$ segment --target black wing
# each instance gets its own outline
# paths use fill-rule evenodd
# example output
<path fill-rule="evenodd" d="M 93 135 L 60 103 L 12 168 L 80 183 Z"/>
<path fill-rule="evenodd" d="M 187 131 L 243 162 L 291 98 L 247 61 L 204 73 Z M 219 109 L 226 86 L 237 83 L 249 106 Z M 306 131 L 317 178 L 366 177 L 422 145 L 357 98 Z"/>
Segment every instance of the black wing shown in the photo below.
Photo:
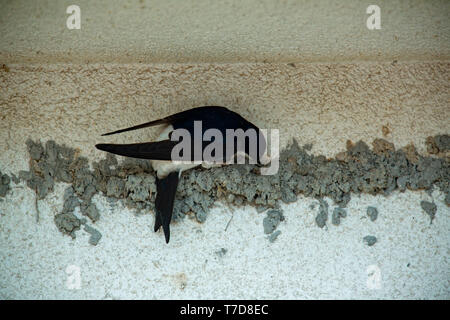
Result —
<path fill-rule="evenodd" d="M 168 122 L 166 118 L 162 119 L 160 119 L 149 122 L 131 127 L 103 134 L 102 135 L 102 136 L 106 136 L 134 130 L 144 128 L 158 125 L 163 124 L 167 124 Z"/>
<path fill-rule="evenodd" d="M 201 119 L 202 115 L 206 112 L 212 112 L 216 111 L 227 112 L 231 112 L 224 107 L 212 106 L 206 106 L 202 107 L 199 107 L 180 112 L 161 119 L 156 120 L 145 123 L 131 127 L 107 133 L 101 136 L 106 136 L 119 133 L 135 130 L 139 129 L 158 125 L 163 124 L 172 124 L 175 122 L 189 120 L 194 120 Z"/>
<path fill-rule="evenodd" d="M 96 147 L 97 149 L 119 155 L 124 156 L 136 158 L 156 160 L 171 160 L 171 155 L 173 147 L 178 143 L 177 141 L 163 140 L 164 141 L 150 142 L 146 143 L 124 144 L 97 144 Z"/>

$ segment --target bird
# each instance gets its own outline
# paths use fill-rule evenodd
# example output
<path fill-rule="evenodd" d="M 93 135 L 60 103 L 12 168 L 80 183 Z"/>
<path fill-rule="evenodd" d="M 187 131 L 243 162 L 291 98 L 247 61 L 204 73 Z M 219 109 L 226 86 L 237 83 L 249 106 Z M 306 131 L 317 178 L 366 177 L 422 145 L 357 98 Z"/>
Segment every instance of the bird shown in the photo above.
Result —
<path fill-rule="evenodd" d="M 233 164 L 233 160 L 239 155 L 255 161 L 257 165 L 264 165 L 270 163 L 270 158 L 266 152 L 266 139 L 257 126 L 247 120 L 235 112 L 220 106 L 203 106 L 186 110 L 166 117 L 130 127 L 106 133 L 101 136 L 106 136 L 159 125 L 164 126 L 158 138 L 152 142 L 125 144 L 95 144 L 97 149 L 118 155 L 149 160 L 156 174 L 156 188 L 154 233 L 158 231 L 162 225 L 166 243 L 170 241 L 170 227 L 176 191 L 182 172 L 201 165 L 205 168 L 209 168 L 226 164 Z M 228 154 L 226 148 L 228 131 L 236 132 L 248 132 L 249 129 L 256 131 L 256 141 L 252 137 L 238 136 L 233 136 L 233 149 Z M 179 153 L 183 161 L 175 160 L 172 152 L 180 142 L 172 139 L 180 133 L 186 133 L 189 141 L 183 141 L 188 146 Z M 204 152 L 209 149 L 214 142 L 216 147 L 211 153 L 214 161 L 207 161 L 202 157 Z M 204 135 L 209 132 L 215 134 L 204 141 Z M 200 134 L 201 142 L 197 141 Z M 256 148 L 256 154 L 252 153 Z"/>

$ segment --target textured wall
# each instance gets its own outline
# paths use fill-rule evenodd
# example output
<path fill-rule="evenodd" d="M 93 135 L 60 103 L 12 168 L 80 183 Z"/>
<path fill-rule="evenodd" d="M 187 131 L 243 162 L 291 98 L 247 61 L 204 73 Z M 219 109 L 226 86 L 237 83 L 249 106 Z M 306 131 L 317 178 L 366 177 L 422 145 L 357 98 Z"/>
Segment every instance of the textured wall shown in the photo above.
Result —
<path fill-rule="evenodd" d="M 0 16 L 0 61 L 13 62 L 29 61 L 34 62 L 202 62 L 282 62 L 378 60 L 411 59 L 437 59 L 448 58 L 450 54 L 450 2 L 445 0 L 415 0 L 399 1 L 379 0 L 375 2 L 381 9 L 381 30 L 369 31 L 366 26 L 366 9 L 373 1 L 286 0 L 282 1 L 258 0 L 245 1 L 175 0 L 89 1 L 85 0 L 3 1 Z M 67 30 L 66 25 L 66 7 L 75 3 L 81 7 L 81 30 Z"/>
<path fill-rule="evenodd" d="M 294 137 L 302 144 L 313 143 L 313 153 L 331 156 L 345 149 L 347 139 L 371 141 L 379 136 L 400 147 L 412 142 L 425 154 L 424 140 L 428 136 L 450 132 L 450 1 L 375 1 L 381 8 L 382 30 L 370 31 L 366 28 L 366 9 L 373 1 L 249 1 L 166 0 L 102 1 L 76 0 L 82 11 L 82 30 L 70 31 L 65 27 L 66 7 L 74 2 L 65 0 L 13 1 L 0 0 L 0 172 L 10 174 L 29 167 L 25 143 L 27 138 L 56 141 L 74 147 L 93 160 L 105 156 L 93 147 L 98 142 L 137 142 L 151 139 L 158 130 L 151 128 L 110 137 L 100 137 L 101 133 L 136 124 L 200 105 L 221 105 L 229 107 L 263 128 L 279 128 L 283 147 Z M 440 190 L 396 192 L 390 196 L 355 195 L 348 206 L 348 216 L 339 227 L 329 224 L 321 230 L 316 224 L 317 200 L 300 196 L 295 204 L 280 204 L 286 219 L 278 226 L 282 234 L 271 244 L 263 232 L 263 215 L 251 207 L 229 207 L 218 203 L 204 224 L 188 218 L 171 226 L 173 236 L 166 246 L 162 234 L 153 232 L 154 215 L 150 211 L 139 215 L 118 203 L 114 205 L 102 195 L 94 199 L 102 215 L 94 226 L 104 235 L 96 247 L 88 243 L 89 233 L 80 230 L 75 240 L 58 232 L 53 216 L 61 212 L 65 185 L 59 183 L 47 198 L 37 201 L 33 190 L 20 182 L 11 184 L 11 189 L 0 205 L 0 298 L 96 298 L 210 299 L 383 298 L 449 299 L 449 232 L 450 211 Z M 80 290 L 71 290 L 66 286 L 68 266 L 80 266 L 82 281 Z M 380 287 L 373 290 L 367 284 L 370 267 L 379 268 L 382 279 Z M 435 202 L 438 211 L 432 224 L 420 206 L 422 200 Z M 368 221 L 366 206 L 376 206 L 380 214 L 376 222 Z M 361 239 L 374 234 L 379 241 L 369 248 Z M 35 221 L 38 210 L 41 221 Z"/>
<path fill-rule="evenodd" d="M 51 138 L 82 149 L 83 153 L 93 156 L 93 144 L 106 141 L 144 141 L 157 133 L 157 129 L 147 129 L 111 137 L 100 137 L 101 133 L 140 123 L 192 107 L 203 105 L 223 105 L 237 111 L 261 127 L 279 129 L 282 147 L 295 136 L 301 144 L 314 143 L 313 151 L 331 156 L 345 148 L 346 139 L 354 141 L 362 139 L 369 143 L 376 137 L 383 137 L 400 147 L 412 142 L 423 152 L 426 136 L 449 132 L 450 64 L 446 62 L 422 63 L 362 63 L 355 64 L 299 64 L 294 66 L 283 64 L 215 64 L 186 65 L 176 64 L 154 65 L 76 65 L 10 66 L 8 71 L 0 71 L 0 98 L 2 125 L 0 132 L 0 147 L 7 151 L 0 154 L 0 162 L 9 166 L 14 165 L 17 152 L 25 152 L 25 140 L 29 137 Z M 381 131 L 384 125 L 391 131 L 385 137 Z"/>

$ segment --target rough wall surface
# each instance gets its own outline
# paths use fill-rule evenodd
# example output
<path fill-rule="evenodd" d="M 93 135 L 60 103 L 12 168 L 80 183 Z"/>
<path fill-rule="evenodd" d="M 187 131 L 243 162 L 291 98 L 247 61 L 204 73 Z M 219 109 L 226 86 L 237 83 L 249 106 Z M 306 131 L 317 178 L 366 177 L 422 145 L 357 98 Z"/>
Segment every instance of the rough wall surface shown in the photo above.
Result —
<path fill-rule="evenodd" d="M 67 30 L 66 25 L 66 9 L 73 1 L 20 1 L 3 1 L 0 16 L 0 60 L 7 62 L 143 62 L 147 63 L 158 62 L 213 62 L 328 62 L 361 60 L 426 59 L 439 59 L 448 58 L 450 54 L 450 2 L 443 0 L 375 1 L 381 11 L 381 30 L 370 30 L 366 27 L 367 7 L 374 3 L 364 0 L 351 1 L 303 0 L 273 1 L 269 0 L 259 1 L 160 0 L 96 1 L 80 0 L 75 2 L 81 8 L 81 30 Z"/>
<path fill-rule="evenodd" d="M 313 143 L 313 152 L 332 156 L 343 149 L 347 140 L 364 140 L 369 144 L 376 137 L 387 139 L 399 147 L 414 143 L 421 152 L 425 151 L 424 142 L 427 136 L 450 132 L 450 64 L 446 62 L 410 63 L 302 64 L 291 65 L 279 64 L 205 64 L 187 65 L 175 64 L 153 65 L 54 65 L 30 66 L 12 65 L 0 71 L 1 89 L 0 101 L 3 128 L 0 132 L 0 144 L 5 151 L 0 156 L 0 162 L 12 167 L 18 165 L 13 155 L 25 151 L 25 140 L 30 137 L 58 138 L 58 142 L 80 148 L 85 155 L 101 154 L 92 147 L 97 143 L 109 141 L 146 141 L 159 132 L 155 128 L 106 138 L 99 135 L 111 130 L 137 124 L 200 105 L 223 105 L 238 112 L 261 127 L 279 129 L 282 149 L 294 137 L 302 144 Z M 19 169 L 28 165 L 24 161 Z M 389 130 L 383 134 L 383 126 Z"/>

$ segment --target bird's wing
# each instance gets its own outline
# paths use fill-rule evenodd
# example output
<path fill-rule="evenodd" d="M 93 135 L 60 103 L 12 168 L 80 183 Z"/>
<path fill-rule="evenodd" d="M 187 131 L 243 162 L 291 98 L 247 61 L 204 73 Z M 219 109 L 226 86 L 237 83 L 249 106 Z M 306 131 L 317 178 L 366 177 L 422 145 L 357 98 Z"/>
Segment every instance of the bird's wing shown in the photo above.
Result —
<path fill-rule="evenodd" d="M 165 118 L 152 121 L 142 124 L 134 126 L 128 128 L 122 129 L 107 133 L 103 134 L 102 135 L 102 136 L 106 136 L 120 133 L 139 129 L 153 126 L 170 123 L 168 119 L 169 117 Z"/>
<path fill-rule="evenodd" d="M 156 232 L 162 225 L 164 233 L 166 242 L 168 244 L 170 237 L 170 229 L 169 225 L 171 221 L 173 210 L 175 195 L 179 180 L 179 172 L 172 172 L 166 177 L 162 179 L 157 178 L 156 181 L 157 191 L 155 203 L 156 214 L 155 219 L 154 231 Z"/>
<path fill-rule="evenodd" d="M 169 161 L 172 160 L 171 157 L 172 150 L 176 144 L 180 143 L 176 141 L 166 140 L 162 141 L 150 142 L 146 143 L 124 144 L 97 144 L 96 147 L 97 149 L 119 155 L 124 156 L 136 158 L 156 160 L 165 160 Z"/>
<path fill-rule="evenodd" d="M 156 120 L 145 123 L 131 127 L 103 134 L 102 136 L 106 136 L 110 135 L 124 132 L 158 125 L 163 124 L 173 124 L 174 122 L 187 120 L 197 118 L 205 112 L 208 112 L 220 110 L 223 112 L 225 110 L 229 112 L 226 108 L 222 107 L 216 107 L 210 106 L 212 107 L 199 107 L 187 110 Z"/>

